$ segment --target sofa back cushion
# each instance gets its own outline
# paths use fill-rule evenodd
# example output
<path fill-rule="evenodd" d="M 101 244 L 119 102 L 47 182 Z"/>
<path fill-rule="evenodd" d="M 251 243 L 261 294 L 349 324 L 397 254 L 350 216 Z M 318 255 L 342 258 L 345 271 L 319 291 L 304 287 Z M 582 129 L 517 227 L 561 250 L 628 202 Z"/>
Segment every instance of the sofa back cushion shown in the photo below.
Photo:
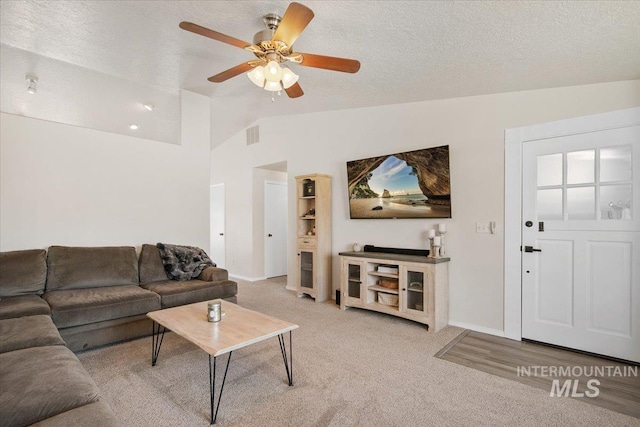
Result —
<path fill-rule="evenodd" d="M 139 260 L 140 283 L 142 284 L 160 281 L 165 281 L 169 279 L 166 273 L 160 254 L 159 250 L 155 245 L 143 244 Z"/>
<path fill-rule="evenodd" d="M 46 252 L 44 249 L 35 249 L 33 250 L 25 250 L 5 252 L 0 252 L 0 298 L 5 297 L 33 294 L 43 294 L 45 287 L 45 283 L 47 275 Z"/>
<path fill-rule="evenodd" d="M 46 287 L 47 291 L 53 290 L 91 288 L 109 286 L 132 285 L 139 285 L 136 249 L 132 247 L 75 247 L 53 246 L 49 248 L 47 260 L 48 268 L 47 282 Z"/>

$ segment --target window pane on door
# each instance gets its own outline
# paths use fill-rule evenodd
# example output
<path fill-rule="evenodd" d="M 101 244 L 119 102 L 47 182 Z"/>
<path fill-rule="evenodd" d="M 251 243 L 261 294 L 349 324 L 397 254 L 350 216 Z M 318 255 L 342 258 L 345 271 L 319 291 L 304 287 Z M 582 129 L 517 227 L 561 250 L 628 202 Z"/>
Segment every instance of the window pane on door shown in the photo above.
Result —
<path fill-rule="evenodd" d="M 606 220 L 617 220 L 621 219 L 626 220 L 631 220 L 632 194 L 632 185 L 609 185 L 609 186 L 600 186 L 600 199 L 601 219 Z"/>
<path fill-rule="evenodd" d="M 593 183 L 595 175 L 595 150 L 586 150 L 567 153 L 567 184 L 576 184 Z"/>
<path fill-rule="evenodd" d="M 563 172 L 562 157 L 562 153 L 553 154 L 540 156 L 537 157 L 537 185 L 540 186 L 562 185 Z"/>
<path fill-rule="evenodd" d="M 537 190 L 537 218 L 540 220 L 563 220 L 563 210 L 562 189 L 543 189 L 541 190 Z"/>
<path fill-rule="evenodd" d="M 567 189 L 567 211 L 569 220 L 588 220 L 595 219 L 595 187 L 580 187 L 576 188 L 571 188 Z"/>
<path fill-rule="evenodd" d="M 632 163 L 631 146 L 625 146 L 602 148 L 600 151 L 600 182 L 630 181 L 632 177 Z"/>

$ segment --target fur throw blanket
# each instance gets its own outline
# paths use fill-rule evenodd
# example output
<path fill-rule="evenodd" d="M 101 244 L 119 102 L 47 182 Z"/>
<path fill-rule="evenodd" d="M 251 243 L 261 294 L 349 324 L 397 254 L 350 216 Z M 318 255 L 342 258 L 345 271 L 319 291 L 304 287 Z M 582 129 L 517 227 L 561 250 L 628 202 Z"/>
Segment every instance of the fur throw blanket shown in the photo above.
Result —
<path fill-rule="evenodd" d="M 170 279 L 182 281 L 189 280 L 198 277 L 205 268 L 216 266 L 202 249 L 195 247 L 158 243 L 157 244 L 165 271 Z"/>

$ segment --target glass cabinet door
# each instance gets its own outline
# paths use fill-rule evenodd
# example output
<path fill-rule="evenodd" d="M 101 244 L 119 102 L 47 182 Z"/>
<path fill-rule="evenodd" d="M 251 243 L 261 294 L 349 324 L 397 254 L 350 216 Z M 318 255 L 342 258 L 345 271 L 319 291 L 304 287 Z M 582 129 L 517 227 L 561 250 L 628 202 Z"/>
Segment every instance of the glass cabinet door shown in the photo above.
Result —
<path fill-rule="evenodd" d="M 313 272 L 314 266 L 314 252 L 301 250 L 300 253 L 300 262 L 299 266 L 300 270 L 300 287 L 310 289 L 314 289 L 314 276 Z"/>
<path fill-rule="evenodd" d="M 347 288 L 346 290 L 348 298 L 361 299 L 362 286 L 362 278 L 363 264 L 358 262 L 349 262 L 347 265 Z"/>
<path fill-rule="evenodd" d="M 427 289 L 425 280 L 426 278 L 425 272 L 421 271 L 417 271 L 407 270 L 405 287 L 406 291 L 405 296 L 405 309 L 422 313 L 426 313 L 426 308 L 425 303 L 427 300 L 426 295 Z"/>

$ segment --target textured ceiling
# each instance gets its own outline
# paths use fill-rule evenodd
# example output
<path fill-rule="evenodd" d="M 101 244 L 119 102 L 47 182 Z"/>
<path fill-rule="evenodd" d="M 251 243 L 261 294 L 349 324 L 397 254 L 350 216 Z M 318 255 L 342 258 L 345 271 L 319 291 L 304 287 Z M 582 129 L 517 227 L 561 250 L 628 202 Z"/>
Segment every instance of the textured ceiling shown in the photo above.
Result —
<path fill-rule="evenodd" d="M 117 106 L 153 98 L 165 107 L 152 112 L 158 127 L 165 126 L 164 134 L 175 134 L 181 118 L 174 110 L 180 88 L 212 97 L 212 142 L 215 146 L 262 117 L 294 114 L 502 92 L 555 87 L 640 78 L 640 1 L 519 2 L 355 1 L 301 1 L 313 10 L 316 16 L 295 44 L 296 51 L 359 59 L 363 66 L 353 75 L 292 65 L 306 94 L 299 99 L 288 99 L 285 94 L 273 104 L 269 93 L 256 87 L 243 74 L 219 85 L 207 82 L 207 77 L 253 58 L 249 52 L 178 29 L 178 22 L 187 20 L 249 42 L 254 33 L 264 28 L 261 17 L 268 12 L 284 13 L 288 1 L 41 1 L 0 1 L 0 41 L 2 45 L 2 111 L 85 126 L 101 127 L 83 122 L 74 111 L 86 103 L 87 93 L 101 98 L 107 86 L 113 100 L 95 114 L 119 116 Z M 41 101 L 39 108 L 26 96 L 24 74 L 37 70 L 41 89 L 70 79 L 65 67 L 74 69 L 76 91 Z M 172 142 L 169 137 L 146 136 L 141 126 L 141 136 Z M 5 64 L 14 56 L 23 59 Z"/>

